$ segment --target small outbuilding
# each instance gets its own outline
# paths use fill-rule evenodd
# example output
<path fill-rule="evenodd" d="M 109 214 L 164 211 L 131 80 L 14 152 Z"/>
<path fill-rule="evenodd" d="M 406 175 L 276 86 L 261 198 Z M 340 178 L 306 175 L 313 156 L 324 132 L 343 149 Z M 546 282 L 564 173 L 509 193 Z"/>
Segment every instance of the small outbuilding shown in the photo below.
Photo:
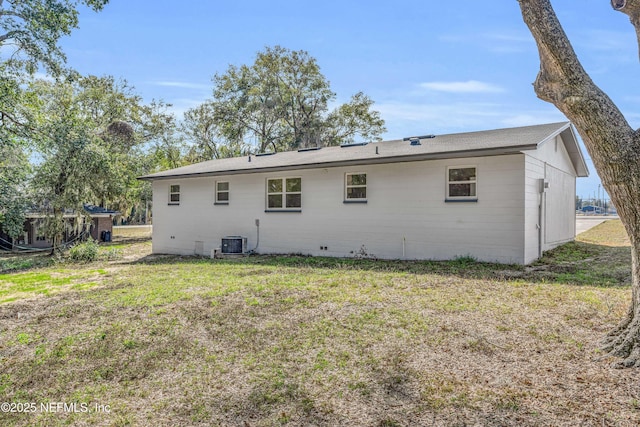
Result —
<path fill-rule="evenodd" d="M 112 230 L 113 218 L 120 212 L 89 204 L 85 204 L 84 207 L 85 214 L 90 218 L 89 222 L 80 227 L 76 223 L 78 219 L 78 215 L 71 210 L 64 213 L 65 223 L 65 230 L 63 238 L 64 242 L 68 243 L 78 239 L 90 237 L 98 241 L 104 241 L 106 236 L 111 236 Z M 44 232 L 45 214 L 37 211 L 26 213 L 23 236 L 14 241 L 2 232 L 0 223 L 0 247 L 5 249 L 18 248 L 51 248 L 51 242 L 46 239 Z M 87 221 L 82 215 L 82 221 Z"/>
<path fill-rule="evenodd" d="M 235 251 L 345 257 L 363 256 L 389 259 L 442 260 L 465 256 L 492 262 L 526 264 L 535 260 L 545 251 L 573 239 L 575 235 L 575 178 L 588 176 L 588 170 L 575 133 L 569 122 L 455 134 L 418 136 L 399 140 L 307 149 L 290 152 L 264 153 L 241 157 L 208 161 L 141 177 L 152 182 L 154 214 L 153 253 L 208 255 L 216 249 L 222 250 L 231 243 Z"/>

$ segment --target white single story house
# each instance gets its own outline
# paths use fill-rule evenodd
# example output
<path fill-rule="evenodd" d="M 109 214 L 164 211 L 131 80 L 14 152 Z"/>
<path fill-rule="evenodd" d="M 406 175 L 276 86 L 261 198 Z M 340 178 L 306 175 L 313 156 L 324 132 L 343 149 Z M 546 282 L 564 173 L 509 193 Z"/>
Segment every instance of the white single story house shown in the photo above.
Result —
<path fill-rule="evenodd" d="M 154 253 L 209 255 L 212 250 L 238 242 L 238 249 L 263 254 L 301 254 L 342 257 L 367 256 L 387 259 L 444 260 L 462 256 L 470 256 L 483 261 L 524 264 L 534 261 L 545 251 L 575 238 L 575 178 L 588 176 L 588 170 L 571 123 L 564 122 L 505 129 L 410 138 L 382 142 L 353 144 L 214 160 L 152 174 L 140 178 L 152 181 L 154 217 L 152 244 Z"/>

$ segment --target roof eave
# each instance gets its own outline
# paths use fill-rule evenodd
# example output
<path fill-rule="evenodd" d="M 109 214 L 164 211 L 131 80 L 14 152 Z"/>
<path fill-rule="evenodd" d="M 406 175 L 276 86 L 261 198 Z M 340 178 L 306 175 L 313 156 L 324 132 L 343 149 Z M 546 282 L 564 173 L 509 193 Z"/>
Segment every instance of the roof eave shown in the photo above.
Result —
<path fill-rule="evenodd" d="M 565 124 L 537 144 L 537 148 L 560 135 L 561 136 L 566 149 L 576 173 L 577 177 L 589 177 L 589 171 L 583 155 L 579 145 L 578 140 L 571 122 L 566 122 Z"/>
<path fill-rule="evenodd" d="M 523 151 L 537 148 L 537 144 L 531 144 L 527 145 L 518 145 L 487 149 L 479 149 L 452 151 L 453 152 L 430 153 L 382 157 L 372 157 L 366 158 L 312 163 L 276 166 L 257 168 L 214 171 L 194 173 L 163 175 L 150 175 L 139 177 L 136 179 L 148 181 L 189 178 L 246 174 L 264 173 L 296 170 L 339 167 L 394 163 L 412 162 L 430 160 L 462 158 L 485 156 L 494 156 L 512 154 L 517 154 Z"/>
<path fill-rule="evenodd" d="M 576 171 L 577 177 L 589 177 L 589 170 L 582 152 L 579 145 L 577 136 L 573 127 L 570 123 L 569 126 L 562 131 L 562 137 L 566 148 Z"/>

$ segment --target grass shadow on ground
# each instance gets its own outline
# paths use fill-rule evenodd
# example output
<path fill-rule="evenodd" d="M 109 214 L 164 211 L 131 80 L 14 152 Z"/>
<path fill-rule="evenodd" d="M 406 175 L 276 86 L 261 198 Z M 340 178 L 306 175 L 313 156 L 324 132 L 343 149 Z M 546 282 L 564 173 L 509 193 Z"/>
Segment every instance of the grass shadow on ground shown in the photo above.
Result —
<path fill-rule="evenodd" d="M 339 270 L 351 270 L 421 274 L 431 274 L 469 279 L 494 280 L 523 280 L 539 283 L 556 283 L 599 286 L 628 286 L 631 282 L 631 257 L 628 239 L 620 221 L 613 220 L 605 222 L 578 236 L 575 242 L 568 243 L 545 253 L 541 259 L 527 266 L 479 262 L 470 257 L 461 257 L 448 261 L 405 261 L 362 258 L 338 258 L 295 255 L 253 255 L 241 258 L 211 260 L 206 257 L 147 254 L 143 253 L 130 259 L 118 261 L 119 264 L 165 265 L 208 262 L 226 265 L 245 265 L 252 268 L 261 266 Z M 65 260 L 42 254 L 9 254 L 0 255 L 0 274 L 47 267 Z M 100 244 L 105 248 L 117 248 L 150 242 L 150 236 L 134 234 L 114 237 L 113 242 Z M 143 245 L 138 246 L 144 250 L 149 250 Z"/>
<path fill-rule="evenodd" d="M 579 235 L 574 242 L 570 242 L 544 253 L 542 258 L 527 266 L 479 262 L 470 257 L 459 257 L 450 261 L 402 261 L 354 258 L 336 258 L 293 255 L 256 255 L 243 258 L 210 261 L 225 264 L 245 264 L 253 267 L 264 265 L 281 267 L 355 270 L 420 274 L 432 274 L 470 279 L 495 280 L 523 280 L 539 283 L 556 283 L 607 287 L 614 286 L 628 286 L 631 282 L 631 258 L 630 243 L 620 220 L 609 220 Z M 150 255 L 135 261 L 148 264 L 164 264 L 190 262 L 203 262 L 203 257 L 183 257 Z"/>
<path fill-rule="evenodd" d="M 545 253 L 541 259 L 528 266 L 479 262 L 466 256 L 449 261 L 406 261 L 318 257 L 294 255 L 253 255 L 241 258 L 209 260 L 209 258 L 193 256 L 149 255 L 131 262 L 132 264 L 163 265 L 210 262 L 224 265 L 245 265 L 254 269 L 261 266 L 337 270 L 352 270 L 417 274 L 433 274 L 443 276 L 453 276 L 465 279 L 494 280 L 523 280 L 539 283 L 555 283 L 609 287 L 614 286 L 628 286 L 631 282 L 631 255 L 629 247 L 615 247 L 578 241 L 568 243 Z"/>

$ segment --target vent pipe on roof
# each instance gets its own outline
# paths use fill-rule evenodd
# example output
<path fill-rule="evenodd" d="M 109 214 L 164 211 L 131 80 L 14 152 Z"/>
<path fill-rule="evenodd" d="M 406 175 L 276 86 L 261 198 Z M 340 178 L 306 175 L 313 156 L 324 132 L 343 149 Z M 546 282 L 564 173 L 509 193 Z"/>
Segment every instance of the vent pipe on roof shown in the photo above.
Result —
<path fill-rule="evenodd" d="M 414 146 L 421 145 L 421 144 L 420 140 L 425 139 L 431 139 L 436 137 L 432 134 L 430 135 L 416 136 L 403 138 L 403 141 L 410 141 L 410 145 Z"/>

